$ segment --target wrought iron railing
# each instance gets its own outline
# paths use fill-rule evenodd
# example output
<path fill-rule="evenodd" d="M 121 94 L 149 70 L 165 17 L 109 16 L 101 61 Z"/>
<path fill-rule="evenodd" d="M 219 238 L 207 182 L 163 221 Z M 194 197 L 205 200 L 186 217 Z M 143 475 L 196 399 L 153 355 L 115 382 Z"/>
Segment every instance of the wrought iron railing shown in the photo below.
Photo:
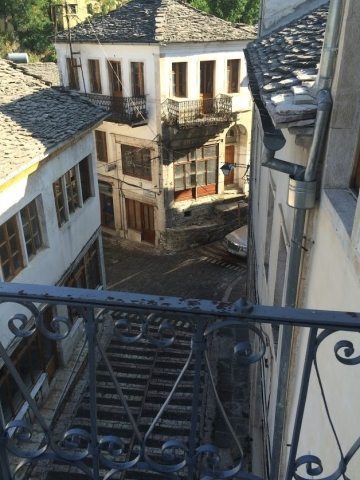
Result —
<path fill-rule="evenodd" d="M 4 346 L 0 341 L 0 357 L 32 411 L 33 423 L 17 420 L 4 425 L 0 417 L 0 474 L 2 480 L 16 478 L 9 465 L 16 463 L 16 476 L 27 467 L 36 468 L 27 478 L 61 478 L 60 465 L 67 465 L 67 479 L 75 471 L 91 479 L 144 478 L 155 473 L 164 478 L 185 478 L 214 479 L 237 478 L 247 480 L 260 480 L 258 476 L 245 471 L 243 450 L 216 392 L 216 379 L 213 373 L 211 340 L 218 332 L 246 327 L 257 342 L 243 340 L 234 346 L 234 353 L 243 366 L 260 362 L 266 351 L 267 339 L 261 324 L 299 326 L 307 329 L 309 336 L 290 451 L 286 480 L 319 477 L 333 480 L 346 477 L 348 466 L 360 446 L 360 438 L 356 440 L 346 453 L 340 452 L 337 472 L 325 477 L 321 476 L 323 469 L 322 461 L 313 453 L 297 458 L 297 451 L 311 372 L 318 373 L 317 356 L 319 348 L 325 340 L 333 339 L 332 355 L 343 367 L 360 365 L 360 357 L 355 354 L 352 332 L 360 332 L 360 314 L 268 307 L 248 304 L 241 300 L 233 304 L 206 300 L 192 300 L 136 294 L 1 283 L 0 288 L 1 308 L 12 306 L 19 312 L 6 319 L 2 310 L 1 328 L 8 327 L 14 336 L 25 340 L 37 333 L 59 343 L 71 333 L 71 322 L 66 318 L 55 314 L 49 328 L 45 326 L 42 311 L 45 306 L 57 307 L 63 305 L 75 310 L 83 317 L 87 350 L 87 388 L 82 397 L 87 399 L 86 408 L 80 402 L 78 392 L 75 401 L 79 412 L 68 426 L 59 421 L 64 430 L 61 437 L 52 423 L 46 420 L 35 400 L 29 395 L 27 387 Z M 209 433 L 208 425 L 204 427 L 203 409 L 212 397 L 217 404 L 239 452 L 231 459 L 223 460 Z M 114 341 L 108 348 L 99 335 L 99 321 L 106 323 L 104 338 Z M 147 413 L 146 397 L 153 406 L 158 401 L 158 412 Z M 41 467 L 45 462 L 44 472 L 51 472 L 53 463 L 58 476 L 41 476 Z M 145 369 L 152 374 L 157 364 L 159 368 L 150 383 L 146 380 Z M 126 359 L 130 360 L 136 376 L 131 376 Z M 120 345 L 120 355 L 114 351 L 114 345 Z M 167 390 L 155 389 L 161 385 L 169 385 Z M 177 367 L 176 375 L 170 368 L 171 363 Z M 138 390 L 136 396 L 130 388 L 130 384 Z M 358 409 L 359 402 L 354 399 L 352 404 Z M 108 430 L 101 423 L 106 418 Z M 100 402 L 106 410 L 99 411 Z M 135 351 L 137 360 L 130 357 Z M 175 416 L 175 423 L 167 424 Z M 312 445 L 308 445 L 308 451 L 312 453 Z M 38 434 L 32 438 L 35 428 Z M 127 441 L 123 438 L 128 431 Z M 107 389 L 110 383 L 111 394 Z"/>
<path fill-rule="evenodd" d="M 90 101 L 96 105 L 103 107 L 111 113 L 110 119 L 117 122 L 133 125 L 138 124 L 146 124 L 148 120 L 148 115 L 146 107 L 146 96 L 134 97 L 119 97 L 88 93 L 89 94 L 84 94 Z"/>
<path fill-rule="evenodd" d="M 178 101 L 171 99 L 167 99 L 162 106 L 162 118 L 165 124 L 179 128 L 190 128 L 200 126 L 211 125 L 230 122 L 232 118 L 232 98 L 226 95 L 221 94 L 214 98 L 210 98 L 198 100 L 192 100 Z"/>

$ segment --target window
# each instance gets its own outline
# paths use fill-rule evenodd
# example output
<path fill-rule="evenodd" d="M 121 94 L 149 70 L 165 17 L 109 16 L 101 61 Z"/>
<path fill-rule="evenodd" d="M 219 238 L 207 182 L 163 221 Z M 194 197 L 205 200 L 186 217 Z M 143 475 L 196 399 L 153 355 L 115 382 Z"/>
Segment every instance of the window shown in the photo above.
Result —
<path fill-rule="evenodd" d="M 113 96 L 118 96 L 122 97 L 122 91 L 121 70 L 121 65 L 119 61 L 109 61 L 108 66 L 110 82 L 111 91 Z"/>
<path fill-rule="evenodd" d="M 76 170 L 74 166 L 72 169 L 65 173 L 65 184 L 67 199 L 68 208 L 70 213 L 73 213 L 79 206 L 79 195 L 76 174 Z"/>
<path fill-rule="evenodd" d="M 238 93 L 240 85 L 239 80 L 240 66 L 240 62 L 239 58 L 234 60 L 228 60 L 227 63 L 227 92 L 230 93 Z"/>
<path fill-rule="evenodd" d="M 100 68 L 99 60 L 88 60 L 89 71 L 90 87 L 90 91 L 93 93 L 101 93 L 102 91 L 101 85 Z"/>
<path fill-rule="evenodd" d="M 5 281 L 9 281 L 17 275 L 44 245 L 40 224 L 37 206 L 37 200 L 35 199 L 26 206 L 18 213 L 12 217 L 0 227 L 0 255 L 2 272 Z"/>
<path fill-rule="evenodd" d="M 278 248 L 278 252 L 277 265 L 275 286 L 274 293 L 274 299 L 273 304 L 276 306 L 282 306 L 283 302 L 284 286 L 286 270 L 287 256 L 287 251 L 283 233 L 281 229 Z M 277 350 L 279 331 L 279 325 L 272 325 L 272 330 L 275 355 L 277 355 Z"/>
<path fill-rule="evenodd" d="M 53 190 L 58 222 L 58 226 L 60 227 L 69 220 L 69 215 L 73 213 L 85 203 L 93 194 L 91 170 L 91 155 L 82 160 L 79 164 L 73 167 L 53 183 Z"/>
<path fill-rule="evenodd" d="M 172 64 L 172 94 L 177 97 L 187 97 L 187 62 L 178 62 Z"/>
<path fill-rule="evenodd" d="M 8 281 L 15 277 L 24 267 L 23 255 L 22 254 L 17 220 L 16 215 L 9 219 L 6 223 L 0 226 L 0 250 L 1 264 L 4 280 Z"/>
<path fill-rule="evenodd" d="M 107 148 L 106 139 L 106 132 L 95 130 L 96 152 L 97 150 L 97 160 L 103 162 L 108 162 Z"/>
<path fill-rule="evenodd" d="M 208 145 L 189 152 L 182 155 L 174 165 L 174 182 L 175 200 L 184 200 L 218 193 L 217 192 L 217 180 L 218 158 L 218 145 Z"/>
<path fill-rule="evenodd" d="M 142 62 L 131 62 L 131 72 L 132 92 L 132 96 L 137 97 L 144 96 L 145 92 L 144 87 L 144 63 Z"/>
<path fill-rule="evenodd" d="M 53 183 L 53 189 L 57 214 L 58 224 L 59 227 L 64 223 L 66 222 L 65 201 L 63 188 L 61 178 L 59 179 Z"/>
<path fill-rule="evenodd" d="M 356 195 L 360 194 L 359 193 L 360 185 L 360 157 L 359 157 L 355 166 L 354 172 L 352 178 L 351 186 L 355 191 Z"/>
<path fill-rule="evenodd" d="M 101 279 L 100 270 L 98 242 L 95 241 L 81 259 L 72 274 L 70 275 L 64 285 L 68 287 L 85 288 L 94 289 L 101 285 Z"/>
<path fill-rule="evenodd" d="M 151 180 L 151 161 L 150 150 L 145 148 L 140 148 L 132 146 L 126 145 L 121 145 L 121 149 L 122 163 L 123 173 L 132 176 L 140 178 L 145 179 Z"/>
<path fill-rule="evenodd" d="M 70 89 L 77 90 L 79 90 L 79 79 L 78 68 L 76 59 L 67 58 L 66 61 L 67 65 L 68 77 L 68 82 Z"/>
<path fill-rule="evenodd" d="M 77 4 L 67 4 L 65 3 L 67 10 L 67 14 L 75 14 L 73 15 L 77 14 Z"/>
<path fill-rule="evenodd" d="M 113 197 L 112 185 L 104 182 L 99 182 L 100 205 L 101 211 L 101 225 L 108 228 L 115 229 L 115 227 Z"/>
<path fill-rule="evenodd" d="M 28 259 L 31 259 L 43 245 L 38 213 L 37 211 L 36 200 L 34 200 L 20 211 L 23 229 L 26 248 Z"/>
<path fill-rule="evenodd" d="M 90 157 L 85 157 L 79 164 L 80 180 L 81 184 L 82 198 L 83 203 L 85 203 L 87 199 L 91 197 L 92 195 L 91 181 L 90 168 Z"/>
<path fill-rule="evenodd" d="M 47 372 L 49 381 L 51 381 L 58 366 L 58 358 L 56 342 L 46 338 L 40 333 L 36 332 L 30 337 L 22 340 L 11 355 L 11 359 L 26 386 L 29 392 L 33 387 L 43 372 Z M 24 399 L 10 373 L 4 369 L 0 373 L 0 390 L 1 406 L 6 422 L 9 422 L 18 412 L 24 402 Z M 42 313 L 45 327 L 50 330 L 49 323 L 54 316 L 49 317 L 47 312 L 52 310 L 50 308 Z"/>
<path fill-rule="evenodd" d="M 268 201 L 267 218 L 266 237 L 265 244 L 264 261 L 264 265 L 267 281 L 268 279 L 269 268 L 270 254 L 271 242 L 272 230 L 273 220 L 274 202 L 275 200 L 273 191 L 271 186 L 269 183 Z"/>

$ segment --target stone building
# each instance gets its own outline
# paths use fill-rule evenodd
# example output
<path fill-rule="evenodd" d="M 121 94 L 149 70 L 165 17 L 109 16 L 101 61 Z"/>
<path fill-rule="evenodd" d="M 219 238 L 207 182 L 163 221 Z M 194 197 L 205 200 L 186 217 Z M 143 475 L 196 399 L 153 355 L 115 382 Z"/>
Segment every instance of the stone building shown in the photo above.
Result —
<path fill-rule="evenodd" d="M 95 103 L 106 105 L 112 114 L 95 132 L 98 156 L 98 167 L 103 231 L 110 236 L 149 243 L 166 248 L 179 248 L 221 237 L 226 230 L 236 225 L 237 202 L 246 189 L 245 184 L 250 142 L 251 102 L 247 86 L 246 69 L 243 51 L 251 34 L 248 29 L 236 28 L 231 24 L 176 0 L 133 0 L 117 10 L 79 25 L 71 30 L 71 44 L 67 34 L 59 35 L 55 46 L 63 85 L 88 96 Z M 220 168 L 225 162 L 234 165 L 229 176 L 225 177 Z M 232 201 L 232 205 L 224 206 L 224 200 Z"/>
<path fill-rule="evenodd" d="M 0 280 L 6 282 L 57 285 L 88 288 L 98 288 L 105 284 L 100 224 L 99 195 L 96 177 L 96 155 L 92 130 L 103 121 L 104 112 L 86 100 L 55 90 L 10 62 L 0 60 L 0 250 L 1 259 Z M 21 341 L 15 338 L 10 323 L 1 322 L 1 341 L 21 373 L 22 378 L 33 397 L 40 398 L 45 395 L 59 366 L 66 364 L 82 332 L 82 322 L 74 309 L 60 308 L 42 310 L 40 315 L 44 328 L 52 330 L 51 322 L 55 316 L 68 317 L 69 336 L 57 346 L 38 333 Z M 24 401 L 9 372 L 5 372 L 0 364 L 0 393 L 2 412 L 6 422 L 15 416 L 19 420 L 27 413 Z M 31 328 L 35 313 L 24 306 L 5 304 L 1 304 L 1 318 L 9 318 L 20 312 L 25 316 L 13 318 L 12 328 Z"/>
<path fill-rule="evenodd" d="M 360 9 L 357 1 L 305 2 L 293 0 L 282 13 L 277 0 L 265 0 L 263 4 L 261 34 L 258 40 L 250 44 L 246 51 L 250 87 L 256 105 L 253 126 L 253 146 L 251 164 L 250 284 L 249 293 L 254 301 L 267 305 L 343 311 L 360 311 L 360 229 L 359 96 L 358 85 L 359 54 L 357 46 Z M 302 478 L 317 476 L 339 478 L 334 472 L 346 469 L 346 477 L 355 478 L 359 469 L 359 458 L 350 450 L 360 430 L 359 420 L 349 413 L 357 410 L 359 391 L 355 368 L 343 366 L 351 365 L 352 349 L 358 347 L 356 335 L 327 331 L 328 338 L 316 346 L 316 363 L 311 375 L 297 455 L 314 454 L 307 471 L 299 464 L 297 474 Z M 265 327 L 269 341 L 264 361 L 254 371 L 253 393 L 255 402 L 252 415 L 254 451 L 263 451 L 264 455 L 254 456 L 255 471 L 268 471 L 272 480 L 284 478 L 292 440 L 291 433 L 295 421 L 306 352 L 310 341 L 309 333 L 296 327 L 279 327 Z M 343 360 L 338 349 L 346 345 L 351 348 L 345 353 L 349 360 Z"/>

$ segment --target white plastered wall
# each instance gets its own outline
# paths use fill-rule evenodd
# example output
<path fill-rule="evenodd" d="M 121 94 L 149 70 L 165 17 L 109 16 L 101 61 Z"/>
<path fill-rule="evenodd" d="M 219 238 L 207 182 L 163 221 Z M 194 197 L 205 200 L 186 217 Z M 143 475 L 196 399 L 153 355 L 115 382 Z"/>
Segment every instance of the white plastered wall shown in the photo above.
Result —
<path fill-rule="evenodd" d="M 95 172 L 95 152 L 92 134 L 88 133 L 81 139 L 47 161 L 40 163 L 35 171 L 28 176 L 24 176 L 14 180 L 0 192 L 0 223 L 4 223 L 34 199 L 40 196 L 43 213 L 42 223 L 45 227 L 44 235 L 45 241 L 45 247 L 41 250 L 30 260 L 28 265 L 13 278 L 11 282 L 45 285 L 55 285 L 75 260 L 83 248 L 100 226 L 99 196 L 97 182 L 93 181 L 93 195 L 85 203 L 72 214 L 67 222 L 59 228 L 58 225 L 53 192 L 53 182 L 84 158 L 90 155 L 92 160 L 92 171 Z M 2 323 L 1 328 L 2 341 L 6 347 L 13 337 L 7 327 Z M 2 318 L 8 318 L 19 310 L 9 304 L 1 308 Z"/>

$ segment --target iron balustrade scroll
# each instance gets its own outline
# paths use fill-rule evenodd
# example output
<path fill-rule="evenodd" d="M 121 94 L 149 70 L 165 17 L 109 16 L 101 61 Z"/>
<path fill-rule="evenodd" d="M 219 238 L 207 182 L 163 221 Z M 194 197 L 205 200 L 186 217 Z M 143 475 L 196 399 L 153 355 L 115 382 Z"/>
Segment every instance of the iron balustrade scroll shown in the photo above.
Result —
<path fill-rule="evenodd" d="M 198 100 L 190 100 L 178 101 L 171 99 L 167 99 L 162 106 L 162 114 L 163 120 L 166 124 L 180 128 L 190 128 L 198 126 L 214 125 L 221 123 L 227 123 L 231 121 L 232 117 L 232 101 L 231 97 L 224 94 L 220 94 L 215 98 L 206 98 Z"/>
<path fill-rule="evenodd" d="M 1 318 L 3 328 L 7 327 L 16 338 L 27 339 L 37 333 L 55 342 L 62 342 L 71 332 L 71 323 L 68 318 L 55 315 L 49 325 L 44 322 L 43 307 L 65 306 L 76 310 L 83 317 L 87 347 L 87 368 L 88 422 L 87 427 L 72 424 L 59 439 L 33 399 L 4 345 L 0 341 L 0 356 L 2 360 L 32 412 L 33 424 L 22 420 L 10 421 L 6 426 L 0 418 L 0 471 L 2 480 L 12 480 L 27 467 L 47 462 L 56 462 L 68 465 L 85 474 L 84 478 L 109 480 L 122 477 L 127 472 L 152 472 L 169 479 L 177 477 L 203 480 L 233 478 L 245 480 L 263 480 L 258 476 L 247 472 L 244 463 L 244 452 L 218 396 L 211 361 L 211 340 L 215 333 L 231 328 L 247 328 L 257 340 L 258 349 L 254 350 L 254 342 L 242 341 L 234 345 L 233 350 L 240 363 L 246 366 L 261 361 L 266 351 L 267 338 L 260 324 L 299 326 L 308 329 L 309 337 L 288 463 L 286 480 L 315 478 L 331 480 L 346 478 L 347 467 L 360 447 L 360 438 L 356 439 L 347 453 L 343 452 L 339 443 L 339 466 L 333 473 L 324 477 L 322 460 L 314 454 L 296 457 L 311 372 L 315 371 L 320 381 L 317 353 L 322 342 L 342 332 L 346 339 L 337 341 L 333 347 L 333 354 L 337 361 L 350 368 L 359 367 L 360 358 L 351 339 L 354 332 L 360 332 L 360 314 L 271 307 L 249 304 L 243 299 L 233 303 L 116 292 L 2 283 L 0 287 L 1 304 L 15 307 L 21 312 L 12 314 L 10 318 Z M 139 423 L 134 407 L 134 397 L 128 395 L 122 382 L 127 373 L 118 364 L 116 369 L 99 335 L 99 322 L 105 319 L 110 329 L 108 334 L 120 344 L 123 352 L 128 352 L 127 347 L 138 352 L 137 368 L 141 374 L 144 359 L 150 351 L 158 362 L 163 352 L 177 344 L 177 336 L 182 340 L 166 361 L 179 358 L 179 352 L 187 345 L 183 363 L 178 366 L 176 377 L 163 397 L 159 408 L 146 425 Z M 212 443 L 211 438 L 202 438 L 199 425 L 202 414 L 205 384 L 209 386 L 238 451 L 236 458 L 229 463 L 221 458 L 221 451 Z M 172 403 L 178 394 L 179 385 L 185 385 L 192 406 L 187 438 L 174 438 L 173 431 L 169 438 L 163 439 L 161 448 L 155 449 L 151 439 L 165 419 L 174 414 Z M 112 383 L 115 394 L 108 397 L 102 393 L 114 410 L 121 406 L 121 421 L 110 411 L 111 420 L 116 426 L 116 434 L 104 432 L 100 425 L 98 408 L 99 394 L 104 376 Z M 35 423 L 42 432 L 41 439 L 34 445 L 31 440 Z M 131 430 L 131 449 L 121 436 L 122 430 Z M 15 472 L 10 471 L 8 454 L 18 460 Z M 164 366 L 163 375 L 168 375 L 168 370 Z M 141 356 L 143 349 L 147 349 L 145 356 Z M 183 422 L 180 415 L 179 430 Z M 146 383 L 145 394 L 150 387 Z"/>
<path fill-rule="evenodd" d="M 128 124 L 147 123 L 148 117 L 148 113 L 146 107 L 146 96 L 135 97 L 131 97 L 109 96 L 105 95 L 88 93 L 83 95 L 96 105 L 102 107 L 111 113 L 110 119 L 114 121 Z"/>

